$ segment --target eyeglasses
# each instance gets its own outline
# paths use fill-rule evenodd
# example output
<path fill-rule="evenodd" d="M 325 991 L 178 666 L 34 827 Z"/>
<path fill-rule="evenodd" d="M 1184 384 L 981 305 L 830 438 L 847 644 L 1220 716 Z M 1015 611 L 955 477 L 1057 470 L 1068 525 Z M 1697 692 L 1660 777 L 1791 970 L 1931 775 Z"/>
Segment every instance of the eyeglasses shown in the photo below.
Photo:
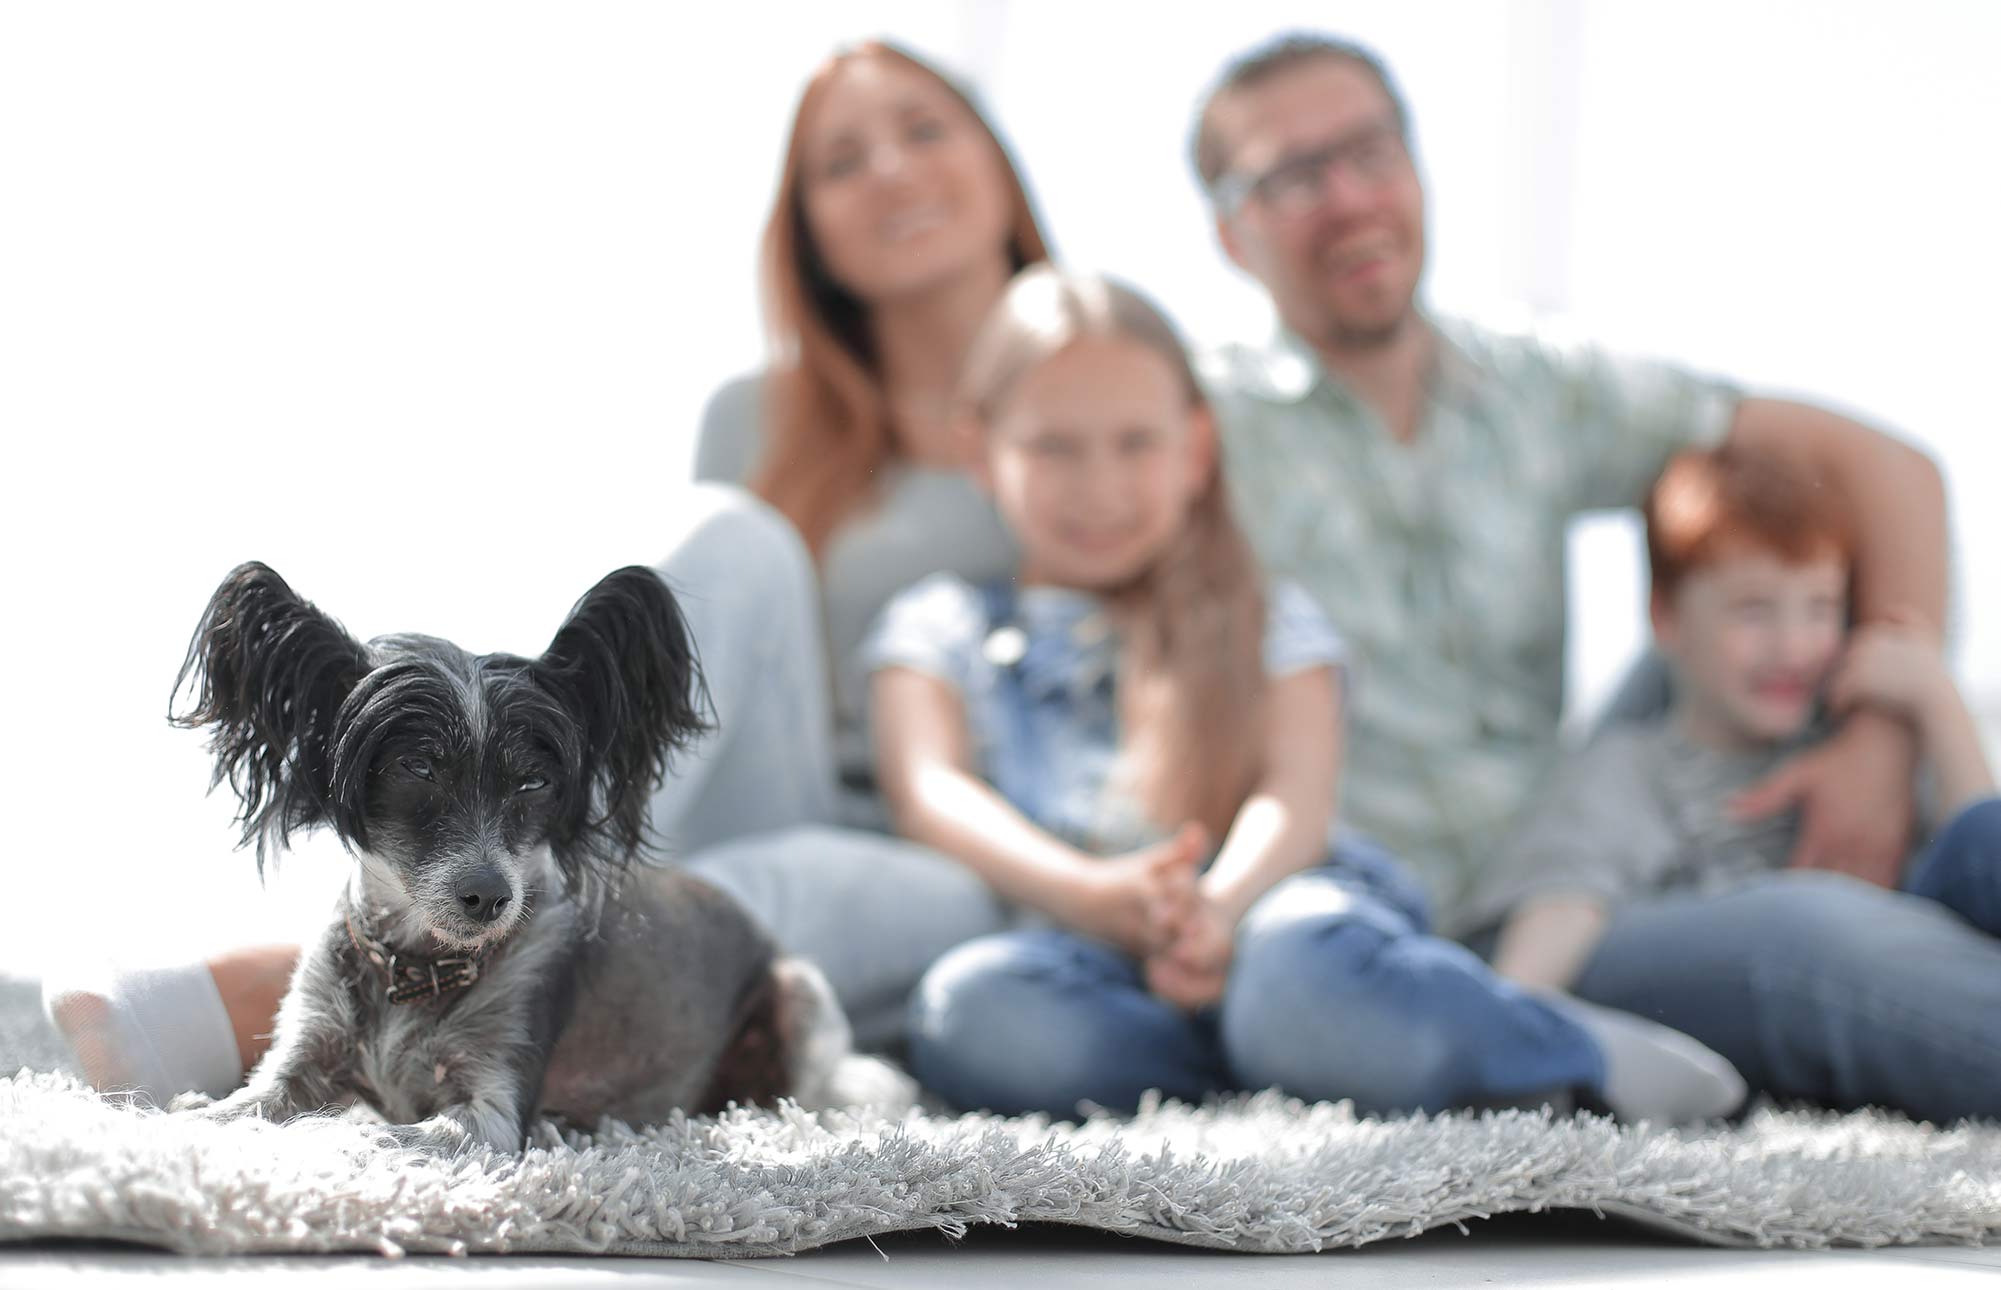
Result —
<path fill-rule="evenodd" d="M 1277 215 L 1302 215 L 1323 201 L 1327 177 L 1342 167 L 1363 182 L 1376 185 L 1390 176 L 1408 157 L 1402 132 L 1391 121 L 1380 121 L 1332 142 L 1283 159 L 1257 175 L 1233 174 L 1222 177 L 1212 188 L 1212 199 L 1220 213 L 1233 217 L 1251 197 Z"/>

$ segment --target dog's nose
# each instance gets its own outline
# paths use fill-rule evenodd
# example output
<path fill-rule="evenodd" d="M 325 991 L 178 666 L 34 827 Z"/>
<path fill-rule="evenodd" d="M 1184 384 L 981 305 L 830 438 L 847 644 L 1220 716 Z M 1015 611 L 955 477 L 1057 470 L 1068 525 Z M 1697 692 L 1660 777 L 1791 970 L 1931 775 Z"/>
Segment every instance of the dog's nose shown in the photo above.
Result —
<path fill-rule="evenodd" d="M 460 881 L 456 892 L 466 915 L 478 921 L 491 923 L 503 914 L 511 900 L 511 888 L 505 877 L 496 870 L 487 869 Z"/>

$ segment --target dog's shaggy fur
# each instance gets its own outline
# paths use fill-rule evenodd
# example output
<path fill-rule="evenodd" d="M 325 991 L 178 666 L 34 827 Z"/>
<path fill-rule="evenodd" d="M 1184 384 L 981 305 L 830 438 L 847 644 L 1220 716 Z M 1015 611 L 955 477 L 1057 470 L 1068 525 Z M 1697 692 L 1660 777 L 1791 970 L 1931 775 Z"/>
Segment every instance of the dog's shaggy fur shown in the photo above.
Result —
<path fill-rule="evenodd" d="M 194 696 L 177 723 L 211 729 L 217 780 L 237 792 L 244 844 L 255 843 L 259 862 L 294 831 L 330 825 L 355 857 L 354 872 L 325 932 L 307 949 L 281 1008 L 272 1048 L 241 1091 L 196 1111 L 211 1118 L 283 1118 L 361 1097 L 383 1114 L 403 1141 L 447 1149 L 476 1144 L 517 1151 L 537 1114 L 589 1124 L 606 1115 L 637 1123 L 789 1094 L 807 1103 L 908 1098 L 900 1075 L 848 1052 L 846 1021 L 817 970 L 785 957 L 731 899 L 684 873 L 630 866 L 646 842 L 646 803 L 675 752 L 704 731 L 704 695 L 693 645 L 671 592 L 651 569 L 617 570 L 584 596 L 542 656 L 473 655 L 439 638 L 399 634 L 361 645 L 260 563 L 234 570 L 212 596 L 175 689 Z"/>

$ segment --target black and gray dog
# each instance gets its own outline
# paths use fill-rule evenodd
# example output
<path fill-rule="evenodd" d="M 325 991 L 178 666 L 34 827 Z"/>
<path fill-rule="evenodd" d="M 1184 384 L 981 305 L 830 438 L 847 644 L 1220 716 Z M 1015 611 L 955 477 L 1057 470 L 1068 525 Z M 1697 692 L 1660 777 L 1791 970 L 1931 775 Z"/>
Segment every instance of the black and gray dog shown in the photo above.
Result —
<path fill-rule="evenodd" d="M 817 969 L 777 954 L 768 938 L 726 895 L 681 872 L 632 865 L 647 843 L 647 804 L 670 759 L 704 730 L 705 695 L 693 646 L 674 596 L 653 570 L 631 566 L 607 576 L 579 601 L 541 658 L 471 654 L 440 638 L 399 634 L 360 644 L 261 563 L 246 563 L 220 584 L 198 626 L 174 693 L 192 695 L 177 724 L 211 728 L 216 784 L 228 781 L 240 801 L 241 844 L 256 844 L 259 865 L 294 832 L 329 825 L 354 857 L 354 871 L 324 933 L 306 949 L 279 1013 L 273 1046 L 239 1092 L 195 1112 L 221 1120 L 256 1114 L 276 1120 L 365 1099 L 413 1146 L 520 1150 L 530 1119 L 542 1114 L 587 1126 L 606 1115 L 637 1123 L 789 1095 L 807 1106 L 908 1100 L 910 1084 L 889 1067 L 850 1052 L 846 1020 Z"/>

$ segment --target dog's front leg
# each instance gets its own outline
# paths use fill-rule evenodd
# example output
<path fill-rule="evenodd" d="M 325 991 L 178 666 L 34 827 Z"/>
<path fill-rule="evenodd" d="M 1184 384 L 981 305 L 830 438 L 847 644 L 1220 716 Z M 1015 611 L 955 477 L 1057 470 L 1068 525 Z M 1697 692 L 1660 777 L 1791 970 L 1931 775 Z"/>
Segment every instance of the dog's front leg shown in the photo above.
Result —
<path fill-rule="evenodd" d="M 402 1144 L 451 1154 L 483 1147 L 503 1153 L 519 1153 L 525 1145 L 529 1121 L 540 1102 L 551 1054 L 570 1009 L 575 975 L 565 949 L 552 954 L 547 943 L 519 948 L 503 970 L 517 973 L 513 979 L 499 976 L 479 983 L 482 991 L 508 986 L 455 1013 L 435 1055 L 430 1103 L 433 1113 L 417 1123 L 392 1127 L 390 1131 Z"/>
<path fill-rule="evenodd" d="M 566 904 L 540 910 L 529 930 L 436 1025 L 422 1054 L 426 1067 L 416 1072 L 420 1093 L 399 1112 L 416 1122 L 394 1126 L 388 1131 L 402 1144 L 450 1154 L 482 1148 L 514 1155 L 524 1149 L 529 1121 L 540 1105 L 551 1056 L 571 1013 L 576 979 L 575 936 Z"/>
<path fill-rule="evenodd" d="M 437 1101 L 435 1113 L 416 1123 L 390 1126 L 388 1132 L 401 1145 L 450 1154 L 486 1147 L 497 1152 L 518 1153 L 525 1143 L 527 1121 L 538 1084 L 539 1065 L 535 1071 L 525 1070 L 499 1054 L 481 1053 L 441 1061 L 435 1069 Z"/>
<path fill-rule="evenodd" d="M 170 1108 L 222 1123 L 253 1116 L 280 1123 L 300 1115 L 339 1108 L 351 1098 L 347 1090 L 310 1068 L 272 1059 L 278 1054 L 275 1047 L 252 1073 L 245 1085 L 218 1102 L 197 1093 L 184 1093 L 173 1100 Z"/>

